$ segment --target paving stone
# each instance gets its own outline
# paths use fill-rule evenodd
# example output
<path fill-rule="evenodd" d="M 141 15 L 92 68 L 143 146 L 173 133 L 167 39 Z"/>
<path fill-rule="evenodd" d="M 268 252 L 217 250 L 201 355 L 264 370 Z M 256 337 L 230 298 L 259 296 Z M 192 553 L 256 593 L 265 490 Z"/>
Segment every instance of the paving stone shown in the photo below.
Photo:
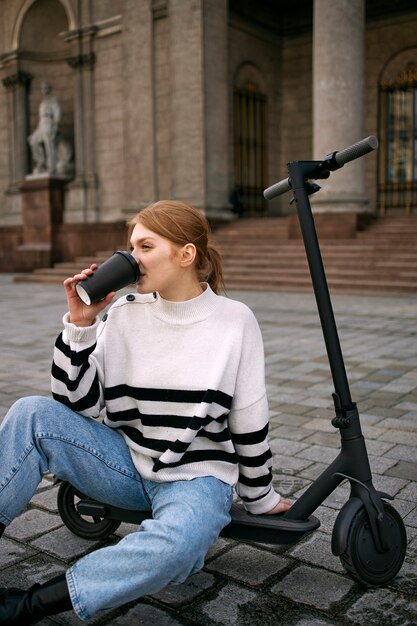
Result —
<path fill-rule="evenodd" d="M 111 622 L 114 626 L 137 626 L 142 625 L 147 626 L 153 624 L 156 626 L 181 626 L 187 623 L 181 620 L 158 607 L 143 603 L 139 603 L 127 612 L 126 614 L 113 618 Z"/>
<path fill-rule="evenodd" d="M 220 590 L 214 599 L 204 603 L 201 608 L 201 612 L 213 622 L 211 623 L 232 626 L 241 626 L 240 613 L 243 607 L 248 604 L 255 601 L 257 595 L 254 591 L 243 588 L 233 584 L 229 584 Z"/>
<path fill-rule="evenodd" d="M 169 585 L 159 592 L 150 596 L 154 599 L 164 603 L 175 607 L 190 602 L 203 592 L 210 589 L 216 582 L 214 576 L 206 572 L 200 572 L 188 578 L 187 581 L 179 585 Z M 211 569 L 209 565 L 207 569 Z"/>
<path fill-rule="evenodd" d="M 382 440 L 387 442 L 407 444 L 417 446 L 417 432 L 412 432 L 405 430 L 388 430 L 379 438 Z"/>
<path fill-rule="evenodd" d="M 401 595 L 405 594 L 409 594 L 409 596 L 415 598 L 417 590 L 417 581 L 416 566 L 417 560 L 415 554 L 410 555 L 410 550 L 408 549 L 403 565 L 399 572 L 393 581 L 390 582 L 389 587 L 394 591 L 398 591 Z"/>
<path fill-rule="evenodd" d="M 303 440 L 305 444 L 322 446 L 326 448 L 331 448 L 334 450 L 333 455 L 335 456 L 340 448 L 341 444 L 339 433 L 331 425 L 331 431 L 327 432 L 321 431 L 315 432 L 308 437 Z"/>
<path fill-rule="evenodd" d="M 276 471 L 282 474 L 288 474 L 293 475 L 308 467 L 312 465 L 312 462 L 308 460 L 290 456 L 279 455 L 274 455 L 272 459 L 272 467 L 274 472 Z"/>
<path fill-rule="evenodd" d="M 406 525 L 412 526 L 417 528 L 417 507 L 416 507 L 409 513 L 403 518 Z"/>
<path fill-rule="evenodd" d="M 70 532 L 66 527 L 63 526 L 57 530 L 48 533 L 31 542 L 31 545 L 50 554 L 67 561 L 74 559 L 93 550 L 101 544 L 99 543 L 78 537 Z"/>
<path fill-rule="evenodd" d="M 338 434 L 336 430 L 332 425 L 330 419 L 326 418 L 315 418 L 303 425 L 303 428 L 315 431 L 319 431 L 333 435 L 333 439 L 337 440 L 339 439 Z M 332 418 L 334 415 L 334 410 L 331 414 Z"/>
<path fill-rule="evenodd" d="M 209 563 L 205 568 L 212 572 L 217 572 L 253 586 L 257 586 L 263 583 L 268 578 L 284 569 L 288 564 L 288 559 L 248 545 L 239 545 Z"/>
<path fill-rule="evenodd" d="M 209 550 L 206 556 L 206 562 L 208 561 L 234 546 L 236 542 L 232 540 L 219 537 L 215 543 Z"/>
<path fill-rule="evenodd" d="M 310 481 L 301 478 L 297 476 L 291 476 L 287 474 L 278 474 L 276 471 L 273 476 L 273 484 L 276 489 L 283 497 L 287 498 L 291 498 L 295 497 L 295 494 L 298 493 L 300 489 L 304 489 L 308 485 Z"/>
<path fill-rule="evenodd" d="M 290 414 L 283 412 L 278 413 L 274 414 L 270 422 L 275 425 L 279 424 L 295 426 L 301 426 L 311 420 L 311 417 L 307 417 L 299 415 L 294 414 Z"/>
<path fill-rule="evenodd" d="M 305 566 L 299 566 L 293 570 L 281 581 L 278 584 L 271 588 L 271 592 L 278 595 L 283 595 L 295 602 L 308 605 L 317 609 L 330 610 L 337 603 L 344 599 L 354 586 L 353 581 L 338 575 L 334 573 Z"/>
<path fill-rule="evenodd" d="M 330 535 L 332 534 L 335 522 L 339 512 L 338 510 L 335 510 L 325 506 L 319 506 L 316 511 L 314 511 L 313 515 L 320 520 L 320 525 L 319 529 L 320 533 L 324 533 Z"/>
<path fill-rule="evenodd" d="M 388 458 L 385 456 L 375 456 L 370 454 L 368 455 L 372 474 L 379 474 L 394 475 L 389 472 L 390 468 L 394 467 L 398 463 L 394 459 Z M 402 476 L 399 477 L 402 478 Z"/>
<path fill-rule="evenodd" d="M 307 448 L 307 444 L 305 444 L 300 442 L 290 441 L 283 439 L 272 439 L 270 442 L 271 451 L 276 455 L 280 455 L 291 456 Z"/>
<path fill-rule="evenodd" d="M 415 508 L 416 508 L 416 503 L 405 500 L 399 499 L 397 496 L 394 501 L 390 502 L 391 506 L 393 506 L 400 514 L 403 518 L 407 515 Z"/>
<path fill-rule="evenodd" d="M 327 446 L 317 445 L 313 445 L 305 448 L 296 454 L 298 456 L 313 461 L 330 464 L 334 460 L 337 455 L 337 451 L 333 448 Z"/>
<path fill-rule="evenodd" d="M 25 589 L 36 583 L 43 583 L 52 578 L 65 572 L 66 568 L 62 562 L 56 561 L 40 553 L 36 553 L 32 557 L 4 570 L 0 574 L 0 586 L 10 586 L 10 584 L 18 588 Z"/>
<path fill-rule="evenodd" d="M 58 513 L 57 498 L 58 487 L 54 487 L 43 491 L 41 491 L 34 496 L 31 501 L 31 504 L 53 513 Z"/>
<path fill-rule="evenodd" d="M 393 447 L 394 443 L 389 443 L 385 441 L 379 440 L 366 440 L 366 447 L 369 455 L 378 456 L 378 457 L 382 456 L 389 450 Z"/>
<path fill-rule="evenodd" d="M 326 468 L 327 470 L 328 465 L 321 463 L 312 463 L 310 460 L 309 465 L 306 469 L 301 470 L 300 475 L 304 478 L 310 479 L 311 480 L 315 480 Z"/>
<path fill-rule="evenodd" d="M 398 498 L 406 500 L 409 500 L 415 503 L 417 502 L 417 482 L 413 481 L 414 482 L 411 482 L 405 487 L 397 494 Z"/>
<path fill-rule="evenodd" d="M 400 493 L 406 485 L 407 481 L 402 479 L 388 476 L 373 475 L 373 483 L 376 489 L 387 493 L 393 496 L 399 495 Z"/>
<path fill-rule="evenodd" d="M 415 462 L 417 457 L 415 447 L 408 445 L 396 445 L 389 450 L 386 454 L 386 456 L 397 460 Z"/>
<path fill-rule="evenodd" d="M 417 603 L 384 589 L 377 590 L 368 592 L 355 602 L 353 606 L 347 611 L 346 616 L 349 621 L 354 624 L 360 626 L 364 625 L 369 626 L 380 626 L 387 623 L 391 626 L 414 626 L 417 622 Z"/>
<path fill-rule="evenodd" d="M 397 429 L 412 433 L 416 431 L 417 425 L 416 427 L 417 421 L 416 419 L 410 419 L 405 416 L 399 418 L 387 418 L 379 422 L 379 426 L 386 429 Z M 385 434 L 381 434 L 381 438 L 384 438 Z"/>
<path fill-rule="evenodd" d="M 407 480 L 417 481 L 417 463 L 411 463 L 404 461 L 400 461 L 385 472 L 386 475 L 401 478 Z"/>
<path fill-rule="evenodd" d="M 57 528 L 63 525 L 61 518 L 57 515 L 53 515 L 46 512 L 34 509 L 30 509 L 23 513 L 10 524 L 7 529 L 7 536 L 17 539 L 24 540 L 40 535 Z"/>
<path fill-rule="evenodd" d="M 339 622 L 336 622 L 332 620 L 331 622 L 320 619 L 312 615 L 306 615 L 306 616 L 302 618 L 293 625 L 296 626 L 334 626 Z"/>
<path fill-rule="evenodd" d="M 417 414 L 417 403 L 407 402 L 401 402 L 394 408 L 396 409 L 405 411 L 410 412 L 416 412 Z"/>
<path fill-rule="evenodd" d="M 295 426 L 282 425 L 270 431 L 269 435 L 270 439 L 274 438 L 278 438 L 289 439 L 295 441 L 301 441 L 310 434 L 303 429 Z"/>
<path fill-rule="evenodd" d="M 318 531 L 306 539 L 301 542 L 294 548 L 287 553 L 292 556 L 306 563 L 320 566 L 332 571 L 339 573 L 344 573 L 345 571 L 338 557 L 334 556 L 331 551 L 331 537 Z"/>
<path fill-rule="evenodd" d="M 10 540 L 5 537 L 1 538 L 0 561 L 0 569 L 13 565 L 19 562 L 27 559 L 37 553 L 36 551 L 27 546 Z"/>

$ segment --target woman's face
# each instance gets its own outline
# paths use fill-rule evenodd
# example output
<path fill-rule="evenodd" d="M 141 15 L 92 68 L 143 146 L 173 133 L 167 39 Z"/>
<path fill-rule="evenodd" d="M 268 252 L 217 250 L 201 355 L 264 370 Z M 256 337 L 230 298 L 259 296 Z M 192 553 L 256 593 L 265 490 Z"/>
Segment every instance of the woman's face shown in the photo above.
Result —
<path fill-rule="evenodd" d="M 140 270 L 140 277 L 137 283 L 137 288 L 138 292 L 143 294 L 158 291 L 163 298 L 170 299 L 169 295 L 177 291 L 181 281 L 183 274 L 181 266 L 181 247 L 148 229 L 139 222 L 133 229 L 130 241 L 132 250 L 131 253 L 137 262 Z"/>

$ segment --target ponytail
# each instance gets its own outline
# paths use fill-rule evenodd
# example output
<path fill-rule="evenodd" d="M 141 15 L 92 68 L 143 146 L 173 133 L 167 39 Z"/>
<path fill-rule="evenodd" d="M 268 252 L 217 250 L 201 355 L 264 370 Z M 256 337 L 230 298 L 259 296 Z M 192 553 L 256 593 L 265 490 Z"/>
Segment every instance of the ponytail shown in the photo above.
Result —
<path fill-rule="evenodd" d="M 207 275 L 206 280 L 210 286 L 214 293 L 218 294 L 220 290 L 221 291 L 225 292 L 225 286 L 223 274 L 222 259 L 220 254 L 218 250 L 212 242 L 208 242 L 206 254 L 209 268 L 210 268 L 208 276 Z"/>

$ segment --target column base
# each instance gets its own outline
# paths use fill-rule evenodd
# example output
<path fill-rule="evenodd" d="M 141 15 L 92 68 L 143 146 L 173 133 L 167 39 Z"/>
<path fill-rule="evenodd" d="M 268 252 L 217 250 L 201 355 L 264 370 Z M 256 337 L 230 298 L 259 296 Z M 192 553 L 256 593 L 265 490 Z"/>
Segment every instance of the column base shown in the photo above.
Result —
<path fill-rule="evenodd" d="M 22 184 L 20 188 L 22 200 L 22 219 L 23 223 L 22 234 L 22 245 L 17 249 L 19 260 L 17 265 L 22 265 L 24 269 L 31 269 L 39 267 L 51 266 L 58 258 L 54 253 L 55 249 L 55 234 L 57 226 L 61 224 L 64 211 L 65 189 L 68 180 L 60 177 L 40 176 L 30 176 Z"/>

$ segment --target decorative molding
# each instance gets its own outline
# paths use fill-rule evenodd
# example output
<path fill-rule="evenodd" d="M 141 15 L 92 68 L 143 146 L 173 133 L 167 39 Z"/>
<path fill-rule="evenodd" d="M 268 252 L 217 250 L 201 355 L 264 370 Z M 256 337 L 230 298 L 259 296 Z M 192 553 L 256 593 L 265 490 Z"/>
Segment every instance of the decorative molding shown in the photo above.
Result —
<path fill-rule="evenodd" d="M 386 80 L 381 82 L 381 88 L 385 90 L 400 89 L 404 89 L 413 87 L 417 87 L 417 64 L 410 62 L 405 69 L 401 70 L 393 80 Z"/>
<path fill-rule="evenodd" d="M 34 4 L 35 0 L 25 0 L 24 4 L 21 7 L 16 19 L 13 30 L 12 39 L 12 44 L 13 48 L 18 49 L 20 42 L 20 37 L 23 24 L 26 14 L 33 4 Z M 58 0 L 63 7 L 66 13 L 68 21 L 69 30 L 74 29 L 76 22 L 74 11 L 72 5 L 71 0 Z"/>
<path fill-rule="evenodd" d="M 95 52 L 90 53 L 77 55 L 69 58 L 67 60 L 68 65 L 73 69 L 79 69 L 85 67 L 89 69 L 93 69 L 96 59 Z"/>
<path fill-rule="evenodd" d="M 79 39 L 90 39 L 94 37 L 99 38 L 122 32 L 122 15 L 117 15 L 110 18 L 96 22 L 93 24 L 89 24 L 80 28 L 71 30 L 61 33 L 61 35 L 67 43 Z"/>
<path fill-rule="evenodd" d="M 5 88 L 15 87 L 15 86 L 20 84 L 25 86 L 29 84 L 33 78 L 32 75 L 22 71 L 18 71 L 2 79 L 2 83 Z"/>

